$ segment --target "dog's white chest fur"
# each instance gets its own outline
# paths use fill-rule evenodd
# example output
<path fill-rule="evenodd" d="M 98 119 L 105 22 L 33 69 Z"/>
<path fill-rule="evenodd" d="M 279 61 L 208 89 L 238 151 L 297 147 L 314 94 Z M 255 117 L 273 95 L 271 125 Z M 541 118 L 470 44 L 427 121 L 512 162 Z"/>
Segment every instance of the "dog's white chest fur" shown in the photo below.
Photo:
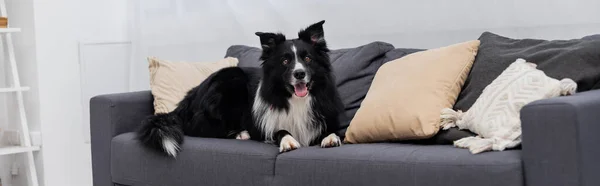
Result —
<path fill-rule="evenodd" d="M 301 97 L 292 96 L 289 100 L 289 107 L 288 111 L 281 109 L 274 109 L 259 96 L 260 86 L 259 87 L 254 101 L 253 110 L 253 115 L 257 122 L 258 126 L 264 133 L 266 140 L 270 142 L 274 141 L 273 136 L 278 130 L 286 130 L 303 146 L 309 146 L 311 141 L 312 141 L 320 134 L 318 126 L 312 124 L 314 116 L 312 110 L 312 99 L 310 95 L 300 98 Z"/>

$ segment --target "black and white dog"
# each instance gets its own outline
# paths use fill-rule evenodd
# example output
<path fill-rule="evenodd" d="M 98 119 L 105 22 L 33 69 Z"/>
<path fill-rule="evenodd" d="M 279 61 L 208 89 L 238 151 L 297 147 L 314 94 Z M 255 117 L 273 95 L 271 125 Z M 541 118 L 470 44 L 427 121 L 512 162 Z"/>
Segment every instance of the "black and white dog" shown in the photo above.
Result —
<path fill-rule="evenodd" d="M 171 113 L 153 115 L 145 120 L 138 134 L 138 139 L 145 145 L 175 157 L 180 150 L 184 135 L 201 137 L 248 139 L 278 143 L 280 152 L 284 152 L 307 146 L 319 144 L 323 147 L 333 147 L 341 145 L 341 140 L 335 133 L 339 128 L 339 117 L 343 110 L 343 106 L 334 83 L 327 45 L 324 37 L 323 20 L 300 31 L 297 39 L 287 40 L 283 34 L 258 32 L 263 52 L 261 58 L 263 68 L 247 68 L 231 67 L 215 72 L 199 85 L 188 92 L 186 96 Z"/>

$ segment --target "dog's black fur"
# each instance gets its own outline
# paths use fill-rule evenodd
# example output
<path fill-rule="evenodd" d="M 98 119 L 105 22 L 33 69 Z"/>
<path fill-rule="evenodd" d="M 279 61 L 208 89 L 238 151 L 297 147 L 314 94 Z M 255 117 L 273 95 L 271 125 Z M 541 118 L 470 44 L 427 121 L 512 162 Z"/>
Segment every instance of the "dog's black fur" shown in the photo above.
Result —
<path fill-rule="evenodd" d="M 284 34 L 257 32 L 263 51 L 261 58 L 263 68 L 249 68 L 229 67 L 215 72 L 198 86 L 189 91 L 185 97 L 171 113 L 153 115 L 143 122 L 142 128 L 138 132 L 138 138 L 145 146 L 176 156 L 184 139 L 184 135 L 199 137 L 226 138 L 240 138 L 242 131 L 247 131 L 251 140 L 264 141 L 274 141 L 279 145 L 282 152 L 298 148 L 302 143 L 295 140 L 310 139 L 310 145 L 320 144 L 324 147 L 340 146 L 342 141 L 334 134 L 339 128 L 339 117 L 344 109 L 335 85 L 322 26 L 325 21 L 321 21 L 310 26 L 298 33 L 299 39 L 286 40 Z M 308 109 L 296 105 L 309 105 Z"/>

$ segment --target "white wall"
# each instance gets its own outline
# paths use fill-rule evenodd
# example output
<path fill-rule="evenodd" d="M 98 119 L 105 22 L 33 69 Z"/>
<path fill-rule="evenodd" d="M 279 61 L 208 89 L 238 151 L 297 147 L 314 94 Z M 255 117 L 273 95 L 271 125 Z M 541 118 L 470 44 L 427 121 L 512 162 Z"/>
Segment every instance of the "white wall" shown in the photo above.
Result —
<path fill-rule="evenodd" d="M 331 0 L 327 1 L 315 0 L 256 0 L 252 1 L 236 0 L 136 0 L 136 25 L 133 36 L 135 53 L 132 68 L 132 90 L 144 90 L 149 88 L 147 66 L 144 60 L 146 56 L 151 55 L 174 60 L 201 61 L 213 60 L 223 57 L 227 47 L 233 44 L 241 44 L 259 46 L 259 41 L 253 32 L 260 31 L 284 32 L 290 38 L 295 38 L 299 29 L 317 21 L 325 20 L 325 36 L 332 49 L 353 47 L 377 40 L 391 43 L 398 48 L 433 48 L 468 40 L 477 39 L 482 32 L 489 31 L 512 37 L 524 38 L 561 39 L 577 38 L 587 34 L 600 33 L 600 1 L 594 0 L 567 1 L 561 0 L 531 0 L 527 1 L 513 0 L 463 0 L 447 1 L 439 0 L 427 1 L 385 0 Z"/>
<path fill-rule="evenodd" d="M 44 149 L 44 169 L 45 185 L 85 186 L 91 184 L 91 166 L 90 145 L 85 142 L 86 133 L 84 134 L 82 97 L 79 52 L 80 43 L 100 43 L 127 40 L 128 34 L 127 23 L 128 6 L 127 1 L 117 0 L 39 0 L 34 3 L 40 92 L 40 104 Z M 103 79 L 110 79 L 111 75 L 110 72 L 96 78 Z"/>
<path fill-rule="evenodd" d="M 130 36 L 133 14 L 132 0 L 125 1 L 121 0 L 98 1 L 92 0 L 85 3 L 87 8 L 80 8 L 83 10 L 82 15 L 87 15 L 87 19 L 82 19 L 79 28 L 84 30 L 80 39 L 78 48 L 81 79 L 81 98 L 83 118 L 82 118 L 84 137 L 85 142 L 89 144 L 89 101 L 91 97 L 101 94 L 124 92 L 129 91 L 129 69 L 131 58 L 131 41 Z M 106 12 L 111 12 L 107 16 Z"/>
<path fill-rule="evenodd" d="M 78 9 L 79 2 L 73 1 L 34 1 L 34 13 L 36 41 L 37 47 L 36 55 L 38 59 L 40 100 L 41 124 L 43 134 L 44 177 L 45 185 L 89 185 L 89 148 L 82 142 L 81 121 L 81 112 L 79 82 L 79 71 L 77 57 L 77 40 L 81 34 L 78 29 L 79 22 L 82 18 Z"/>

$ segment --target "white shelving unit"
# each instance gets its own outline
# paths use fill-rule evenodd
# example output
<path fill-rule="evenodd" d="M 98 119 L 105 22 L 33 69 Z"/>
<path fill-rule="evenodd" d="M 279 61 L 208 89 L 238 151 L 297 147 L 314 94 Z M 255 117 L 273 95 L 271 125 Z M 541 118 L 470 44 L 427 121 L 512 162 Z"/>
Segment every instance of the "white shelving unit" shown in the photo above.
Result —
<path fill-rule="evenodd" d="M 21 91 L 27 91 L 31 88 L 27 87 L 16 87 L 12 88 L 0 88 L 0 93 L 16 92 Z"/>
<path fill-rule="evenodd" d="M 11 73 L 6 73 L 11 75 L 12 82 L 10 87 L 0 87 L 0 94 L 15 94 L 18 106 L 20 133 L 20 146 L 14 146 L 0 147 L 0 155 L 4 155 L 25 154 L 28 168 L 27 170 L 28 181 L 30 186 L 38 186 L 39 184 L 37 176 L 33 152 L 39 150 L 40 146 L 32 146 L 25 110 L 23 99 L 23 92 L 29 90 L 29 87 L 23 87 L 20 83 L 15 54 L 14 47 L 11 34 L 20 32 L 21 28 L 10 28 L 10 22 L 8 28 L 0 28 L 0 38 L 2 41 L 6 56 L 10 67 Z M 0 0 L 0 16 L 7 17 L 7 13 L 5 0 Z"/>
<path fill-rule="evenodd" d="M 40 148 L 36 146 L 28 146 L 30 147 L 22 146 L 7 146 L 9 147 L 4 147 L 0 148 L 0 155 L 9 155 L 13 154 L 24 153 L 34 151 L 38 151 Z"/>

